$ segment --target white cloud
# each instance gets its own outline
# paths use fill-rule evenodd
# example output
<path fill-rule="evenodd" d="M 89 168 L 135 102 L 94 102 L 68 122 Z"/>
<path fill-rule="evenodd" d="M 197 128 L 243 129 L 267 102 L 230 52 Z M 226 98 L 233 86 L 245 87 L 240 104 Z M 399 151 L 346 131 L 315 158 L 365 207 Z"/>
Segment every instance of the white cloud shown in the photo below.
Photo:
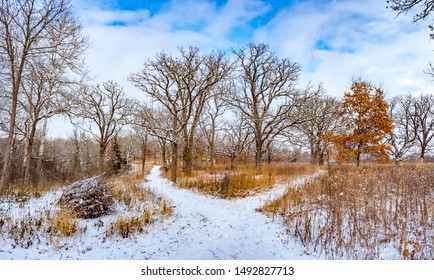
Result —
<path fill-rule="evenodd" d="M 305 84 L 309 81 L 316 83 L 323 82 L 330 95 L 340 96 L 346 91 L 350 84 L 352 78 L 362 77 L 384 87 L 389 95 L 403 94 L 418 91 L 427 91 L 431 85 L 430 77 L 424 74 L 424 70 L 428 67 L 428 61 L 433 58 L 431 50 L 434 46 L 430 44 L 428 30 L 424 25 L 411 25 L 411 18 L 401 17 L 397 19 L 380 1 L 374 0 L 366 1 L 336 1 L 332 3 L 317 5 L 302 3 L 297 6 L 281 11 L 272 22 L 257 31 L 255 40 L 268 42 L 276 49 L 279 55 L 288 57 L 301 64 L 303 68 L 301 83 Z M 316 44 L 321 41 L 323 44 L 322 49 L 317 48 Z M 413 71 L 414 75 L 408 76 L 408 71 Z"/>
<path fill-rule="evenodd" d="M 225 50 L 234 45 L 228 35 L 233 29 L 253 19 L 270 8 L 260 1 L 238 0 L 230 0 L 222 7 L 217 7 L 213 2 L 188 0 L 190 1 L 172 1 L 158 13 L 153 15 L 147 10 L 128 11 L 110 10 L 104 10 L 93 6 L 84 8 L 76 7 L 77 12 L 84 22 L 84 33 L 89 34 L 92 45 L 87 57 L 87 61 L 94 75 L 98 75 L 97 82 L 102 82 L 112 78 L 122 84 L 129 95 L 139 97 L 144 96 L 125 80 L 128 75 L 140 69 L 145 59 L 154 57 L 156 53 L 163 51 L 176 54 L 177 48 L 183 46 L 195 46 L 206 52 L 213 49 L 221 49 Z M 116 22 L 122 22 L 126 24 L 112 24 Z"/>

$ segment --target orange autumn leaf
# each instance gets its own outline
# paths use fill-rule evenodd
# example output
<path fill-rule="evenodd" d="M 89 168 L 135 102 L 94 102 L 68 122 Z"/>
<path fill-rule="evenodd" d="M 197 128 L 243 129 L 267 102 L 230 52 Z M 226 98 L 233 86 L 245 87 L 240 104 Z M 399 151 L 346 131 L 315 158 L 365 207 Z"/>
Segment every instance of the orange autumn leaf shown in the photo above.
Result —
<path fill-rule="evenodd" d="M 337 116 L 341 118 L 344 129 L 340 133 L 330 132 L 326 135 L 326 140 L 330 141 L 334 146 L 335 150 L 333 154 L 334 158 L 339 162 L 355 160 L 358 166 L 362 155 L 369 155 L 381 162 L 386 162 L 390 161 L 387 151 L 391 148 L 384 140 L 387 135 L 392 131 L 392 121 L 387 112 L 388 105 L 384 98 L 384 93 L 382 89 L 373 86 L 367 82 L 358 80 L 352 82 L 351 91 L 344 94 L 341 108 L 336 112 Z"/>

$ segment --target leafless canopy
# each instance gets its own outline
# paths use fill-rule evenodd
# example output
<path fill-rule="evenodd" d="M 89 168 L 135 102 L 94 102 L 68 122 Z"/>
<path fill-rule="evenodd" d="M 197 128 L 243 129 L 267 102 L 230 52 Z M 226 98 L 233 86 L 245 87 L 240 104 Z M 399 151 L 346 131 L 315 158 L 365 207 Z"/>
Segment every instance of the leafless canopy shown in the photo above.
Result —
<path fill-rule="evenodd" d="M 300 105 L 298 93 L 293 86 L 298 79 L 300 71 L 300 65 L 293 62 L 288 58 L 280 59 L 271 51 L 268 45 L 264 44 L 251 44 L 246 47 L 235 49 L 233 51 L 237 58 L 238 68 L 236 90 L 229 100 L 230 104 L 242 113 L 253 129 L 255 134 L 256 154 L 256 168 L 258 173 L 261 173 L 262 167 L 262 159 L 265 147 L 277 135 L 285 129 L 292 125 L 292 121 L 288 117 L 293 108 Z"/>
<path fill-rule="evenodd" d="M 7 141 L 5 151 L 4 161 L 0 183 L 0 192 L 9 182 L 12 170 L 11 161 L 11 156 L 13 148 L 13 142 L 17 120 L 18 101 L 23 77 L 30 60 L 56 51 L 57 45 L 48 44 L 50 37 L 50 30 L 57 34 L 58 30 L 53 29 L 57 21 L 70 15 L 70 1 L 66 0 L 1 0 L 0 13 L 0 74 L 7 83 L 6 88 L 7 88 L 10 119 Z M 64 43 L 60 40 L 59 44 Z"/>
<path fill-rule="evenodd" d="M 127 117 L 130 112 L 131 102 L 125 97 L 125 93 L 120 85 L 113 81 L 109 81 L 94 87 L 84 87 L 80 97 L 74 96 L 75 101 L 73 107 L 72 113 L 77 120 L 75 124 L 92 135 L 92 136 L 99 145 L 100 167 L 101 171 L 103 166 L 105 153 L 109 143 L 118 133 L 127 120 Z"/>
<path fill-rule="evenodd" d="M 412 127 L 413 122 L 412 103 L 412 97 L 409 95 L 405 96 L 397 96 L 390 100 L 389 105 L 389 114 L 393 121 L 394 127 L 391 133 L 388 138 L 388 142 L 389 142 L 392 148 L 391 153 L 396 163 L 406 159 L 412 155 L 411 151 L 412 151 L 415 146 L 416 142 L 416 136 Z"/>
<path fill-rule="evenodd" d="M 398 12 L 398 15 L 402 14 L 406 14 L 411 11 L 415 11 L 412 22 L 414 23 L 423 20 L 427 19 L 434 9 L 434 0 L 388 0 L 387 2 L 388 6 L 387 7 L 393 10 Z M 434 27 L 431 25 L 429 25 L 430 30 L 434 32 Z M 434 34 L 431 34 L 431 39 L 434 39 Z"/>
<path fill-rule="evenodd" d="M 135 86 L 143 91 L 151 97 L 153 101 L 165 108 L 169 114 L 171 122 L 171 129 L 167 139 L 172 143 L 172 180 L 176 180 L 176 158 L 178 146 L 181 140 L 183 141 L 183 155 L 185 170 L 187 174 L 191 173 L 192 167 L 192 149 L 196 131 L 205 106 L 206 102 L 211 95 L 213 87 L 228 76 L 231 70 L 231 65 L 222 52 L 214 51 L 209 54 L 201 54 L 198 48 L 191 47 L 187 49 L 179 48 L 179 58 L 163 53 L 157 54 L 155 59 L 151 59 L 146 62 L 142 70 L 137 73 L 130 76 L 129 79 Z"/>

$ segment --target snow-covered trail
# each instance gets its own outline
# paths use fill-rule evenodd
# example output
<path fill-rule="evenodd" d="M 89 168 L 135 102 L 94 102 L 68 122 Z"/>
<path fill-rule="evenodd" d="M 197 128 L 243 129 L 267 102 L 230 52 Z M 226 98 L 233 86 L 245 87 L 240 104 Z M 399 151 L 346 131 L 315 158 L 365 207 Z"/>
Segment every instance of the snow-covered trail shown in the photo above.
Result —
<path fill-rule="evenodd" d="M 146 185 L 153 191 L 164 196 L 175 206 L 173 216 L 162 223 L 161 228 L 150 231 L 147 236 L 149 246 L 144 249 L 146 258 L 155 259 L 302 259 L 311 258 L 304 253 L 302 248 L 294 242 L 289 240 L 289 236 L 285 232 L 283 225 L 273 221 L 266 216 L 254 210 L 262 205 L 265 201 L 282 195 L 289 185 L 281 185 L 274 188 L 270 191 L 259 195 L 241 199 L 228 200 L 202 195 L 192 191 L 174 187 L 171 182 L 161 177 L 159 167 L 155 165 L 147 177 L 148 181 Z M 301 183 L 303 178 L 290 183 L 293 185 Z"/>
<path fill-rule="evenodd" d="M 301 259 L 314 258 L 305 253 L 301 245 L 294 241 L 285 231 L 285 227 L 278 221 L 274 221 L 266 216 L 255 211 L 268 200 L 281 196 L 287 188 L 301 184 L 306 176 L 285 185 L 278 185 L 267 193 L 242 199 L 226 200 L 203 195 L 189 190 L 177 188 L 169 181 L 161 177 L 160 167 L 154 166 L 147 177 L 148 181 L 142 185 L 147 187 L 167 200 L 175 207 L 171 217 L 155 222 L 146 229 L 147 233 L 133 235 L 127 239 L 119 236 L 105 237 L 105 227 L 98 227 L 98 221 L 105 225 L 116 219 L 117 215 L 109 215 L 96 220 L 81 220 L 80 222 L 87 230 L 72 237 L 52 240 L 56 246 L 46 242 L 36 242 L 28 248 L 13 245 L 13 240 L 8 239 L 8 235 L 0 236 L 0 259 L 83 259 L 102 260 L 125 259 L 129 260 L 138 259 L 178 260 L 251 259 Z M 46 211 L 58 211 L 57 201 L 61 195 L 61 191 L 48 193 L 39 199 L 33 198 L 22 208 L 15 203 L 0 203 L 0 209 L 15 219 L 30 215 L 40 215 Z"/>

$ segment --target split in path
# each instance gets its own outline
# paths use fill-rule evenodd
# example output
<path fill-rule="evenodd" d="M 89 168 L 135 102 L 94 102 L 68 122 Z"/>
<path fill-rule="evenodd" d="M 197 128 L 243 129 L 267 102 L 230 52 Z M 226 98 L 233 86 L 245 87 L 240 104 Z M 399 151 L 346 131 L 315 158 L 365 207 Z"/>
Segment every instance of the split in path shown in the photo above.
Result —
<path fill-rule="evenodd" d="M 147 258 L 154 259 L 301 259 L 312 258 L 304 253 L 301 245 L 293 241 L 285 231 L 284 226 L 280 223 L 255 210 L 260 207 L 268 200 L 281 196 L 287 188 L 302 183 L 306 176 L 285 185 L 279 185 L 265 193 L 245 198 L 226 200 L 199 194 L 193 191 L 175 187 L 171 182 L 161 177 L 159 166 L 154 166 L 147 177 L 148 181 L 146 185 L 154 192 L 163 196 L 175 207 L 173 216 L 161 224 L 162 228 L 149 232 L 147 238 L 152 241 L 146 251 Z"/>

